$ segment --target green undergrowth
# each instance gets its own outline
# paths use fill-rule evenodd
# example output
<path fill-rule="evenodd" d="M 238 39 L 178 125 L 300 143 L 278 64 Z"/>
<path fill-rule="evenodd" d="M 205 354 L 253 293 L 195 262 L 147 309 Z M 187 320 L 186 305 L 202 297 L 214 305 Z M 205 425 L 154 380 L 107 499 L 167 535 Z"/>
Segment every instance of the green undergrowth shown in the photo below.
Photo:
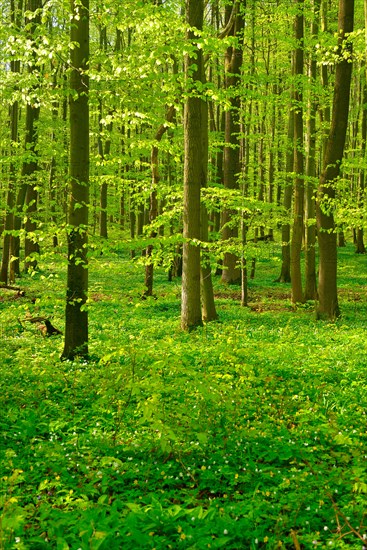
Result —
<path fill-rule="evenodd" d="M 290 286 L 273 284 L 280 268 L 272 254 L 258 262 L 256 277 L 250 283 L 248 308 L 240 308 L 238 287 L 223 287 L 218 280 L 214 281 L 220 320 L 189 334 L 180 331 L 180 281 L 167 282 L 165 273 L 157 271 L 154 299 L 142 300 L 143 269 L 131 263 L 123 253 L 96 256 L 90 263 L 90 361 L 59 362 L 62 337 L 44 338 L 35 324 L 26 321 L 29 316 L 49 316 L 56 327 L 63 329 L 65 265 L 55 256 L 46 259 L 38 272 L 19 281 L 26 295 L 2 291 L 0 304 L 2 345 L 0 352 L 1 502 L 0 549 L 14 549 L 176 549 L 339 548 L 361 549 L 367 528 L 367 430 L 366 366 L 367 362 L 365 257 L 354 255 L 351 247 L 341 251 L 340 280 L 341 319 L 334 324 L 315 322 L 313 302 L 292 310 L 289 299 Z"/>

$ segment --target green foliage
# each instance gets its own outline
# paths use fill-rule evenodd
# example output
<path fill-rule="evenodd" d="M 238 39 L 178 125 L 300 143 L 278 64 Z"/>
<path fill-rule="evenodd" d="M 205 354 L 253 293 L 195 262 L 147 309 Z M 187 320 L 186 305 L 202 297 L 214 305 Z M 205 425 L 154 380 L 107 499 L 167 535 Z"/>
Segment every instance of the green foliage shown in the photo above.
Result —
<path fill-rule="evenodd" d="M 141 300 L 142 269 L 126 261 L 128 250 L 108 251 L 91 259 L 91 290 L 89 300 L 91 327 L 91 362 L 60 362 L 61 337 L 43 338 L 35 325 L 20 321 L 28 315 L 51 315 L 56 326 L 62 328 L 65 267 L 47 258 L 47 270 L 40 262 L 41 271 L 21 280 L 26 294 L 15 299 L 12 291 L 1 290 L 2 335 L 0 387 L 1 461 L 1 515 L 0 548 L 119 549 L 294 548 L 295 540 L 304 548 L 360 548 L 366 528 L 366 429 L 365 369 L 367 353 L 364 331 L 366 306 L 362 296 L 366 288 L 359 257 L 353 256 L 350 249 L 343 250 L 340 274 L 343 319 L 334 325 L 315 322 L 312 303 L 293 313 L 287 296 L 289 289 L 271 284 L 279 269 L 270 256 L 259 260 L 259 278 L 250 284 L 250 308 L 239 308 L 234 290 L 214 282 L 221 322 L 208 325 L 188 335 L 179 330 L 179 283 L 166 283 L 163 272 L 157 269 L 156 299 Z"/>

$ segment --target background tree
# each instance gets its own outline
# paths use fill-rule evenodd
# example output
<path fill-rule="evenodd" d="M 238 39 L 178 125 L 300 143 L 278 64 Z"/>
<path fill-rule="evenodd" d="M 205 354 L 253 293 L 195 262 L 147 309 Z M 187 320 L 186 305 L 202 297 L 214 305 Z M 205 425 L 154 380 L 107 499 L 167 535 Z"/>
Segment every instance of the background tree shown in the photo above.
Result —
<path fill-rule="evenodd" d="M 241 97 L 239 91 L 241 79 L 240 71 L 242 66 L 243 48 L 244 10 L 246 3 L 234 0 L 232 6 L 226 6 L 226 23 L 229 30 L 228 34 L 236 38 L 237 42 L 227 48 L 225 59 L 225 85 L 229 98 L 230 106 L 225 113 L 225 141 L 223 161 L 223 181 L 224 187 L 231 190 L 239 188 L 240 160 L 240 115 Z M 240 279 L 239 257 L 230 251 L 224 253 L 223 263 L 222 280 L 227 283 L 238 283 Z M 234 212 L 227 208 L 222 211 L 222 237 L 224 241 L 238 237 L 238 226 L 233 219 Z"/>
<path fill-rule="evenodd" d="M 304 151 L 303 147 L 304 143 L 303 114 L 303 88 L 304 54 L 304 0 L 297 0 L 296 4 L 297 12 L 295 18 L 295 37 L 296 43 L 294 69 L 295 78 L 294 101 L 294 162 L 295 181 L 294 184 L 294 214 L 293 229 L 291 243 L 291 268 L 292 302 L 295 304 L 303 301 L 301 266 L 301 251 L 303 238 L 304 222 Z"/>

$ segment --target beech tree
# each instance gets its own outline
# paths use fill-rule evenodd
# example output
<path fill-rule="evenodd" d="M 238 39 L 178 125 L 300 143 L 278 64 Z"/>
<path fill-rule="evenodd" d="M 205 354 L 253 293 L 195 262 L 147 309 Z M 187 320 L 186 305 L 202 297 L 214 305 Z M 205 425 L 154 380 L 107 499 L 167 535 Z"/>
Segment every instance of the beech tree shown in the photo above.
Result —
<path fill-rule="evenodd" d="M 17 176 L 14 157 L 15 157 L 14 149 L 15 149 L 19 139 L 18 131 L 19 113 L 19 102 L 16 98 L 11 104 L 9 108 L 10 142 L 10 150 L 11 160 L 9 166 L 9 176 L 4 224 L 3 253 L 2 257 L 0 278 L 1 282 L 7 284 L 9 276 L 9 265 L 11 254 L 11 241 L 12 237 L 11 232 L 14 227 L 14 216 L 15 194 Z M 10 22 L 13 27 L 19 29 L 23 6 L 22 1 L 18 3 L 12 0 L 10 7 Z M 20 60 L 11 59 L 10 64 L 10 71 L 15 74 L 20 74 Z"/>
<path fill-rule="evenodd" d="M 188 25 L 187 38 L 190 44 L 190 53 L 186 55 L 185 64 L 185 74 L 189 88 L 188 96 L 185 103 L 184 114 L 184 184 L 183 207 L 183 235 L 184 239 L 183 254 L 181 325 L 184 330 L 189 330 L 202 324 L 200 282 L 200 249 L 201 229 L 200 225 L 201 215 L 202 153 L 202 101 L 196 88 L 196 82 L 202 82 L 202 74 L 203 54 L 202 49 L 198 47 L 198 40 L 203 27 L 204 9 L 204 0 L 186 0 L 186 21 Z"/>
<path fill-rule="evenodd" d="M 314 48 L 310 53 L 309 64 L 309 92 L 307 118 L 307 155 L 305 168 L 307 180 L 306 179 L 305 202 L 305 220 L 306 224 L 305 231 L 305 284 L 304 301 L 311 300 L 317 298 L 316 278 L 316 249 L 315 204 L 314 194 L 315 192 L 315 182 L 317 175 L 316 141 L 317 133 L 316 127 L 317 107 L 317 98 L 315 90 L 317 79 L 317 62 Z M 311 25 L 311 36 L 314 40 L 318 37 L 319 29 L 320 5 L 320 0 L 313 0 L 313 15 Z"/>
<path fill-rule="evenodd" d="M 244 3 L 234 0 L 232 6 L 227 6 L 226 10 L 227 18 L 228 34 L 237 38 L 238 43 L 227 48 L 225 60 L 225 85 L 230 95 L 230 107 L 225 113 L 225 141 L 223 161 L 223 184 L 228 189 L 239 189 L 240 157 L 240 115 L 241 97 L 238 89 L 241 81 L 241 71 L 243 55 L 242 35 L 244 27 Z M 222 281 L 228 283 L 238 283 L 240 279 L 239 257 L 231 252 L 225 252 L 223 262 Z M 233 212 L 227 208 L 222 211 L 222 237 L 224 241 L 238 237 L 238 226 L 232 222 Z"/>
<path fill-rule="evenodd" d="M 296 77 L 294 96 L 294 116 L 293 120 L 294 124 L 294 170 L 295 174 L 294 191 L 294 213 L 293 230 L 291 244 L 291 260 L 290 265 L 291 269 L 292 301 L 295 304 L 303 301 L 301 266 L 301 254 L 304 220 L 304 158 L 303 143 L 304 139 L 303 120 L 303 110 L 302 106 L 303 100 L 303 84 L 302 79 L 304 68 L 304 0 L 297 0 L 296 4 L 297 10 L 295 21 L 295 30 L 296 48 L 294 54 L 295 58 L 294 67 L 294 73 Z"/>
<path fill-rule="evenodd" d="M 68 228 L 68 259 L 64 349 L 62 355 L 62 359 L 72 359 L 76 356 L 88 357 L 88 311 L 86 306 L 88 289 L 88 262 L 87 258 L 89 189 L 89 106 L 88 102 L 89 86 L 89 0 L 71 0 L 71 12 L 72 16 L 70 29 L 71 59 L 70 84 L 70 120 L 70 190 Z"/>
<path fill-rule="evenodd" d="M 319 251 L 319 301 L 317 313 L 319 318 L 334 319 L 340 315 L 337 288 L 337 239 L 333 208 L 335 197 L 336 182 L 340 172 L 340 166 L 342 162 L 347 131 L 350 97 L 350 91 L 352 72 L 352 45 L 348 35 L 353 31 L 354 15 L 354 0 L 339 0 L 338 33 L 338 56 L 336 64 L 333 105 L 331 125 L 326 145 L 321 176 L 318 189 L 317 210 L 317 220 Z"/>

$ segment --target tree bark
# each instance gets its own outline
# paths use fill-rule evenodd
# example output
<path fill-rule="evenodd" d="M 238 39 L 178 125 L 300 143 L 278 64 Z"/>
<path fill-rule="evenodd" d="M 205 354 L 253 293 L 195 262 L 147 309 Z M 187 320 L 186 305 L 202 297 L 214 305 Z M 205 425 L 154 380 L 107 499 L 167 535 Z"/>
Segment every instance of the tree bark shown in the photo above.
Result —
<path fill-rule="evenodd" d="M 202 161 L 202 108 L 201 104 L 202 100 L 195 89 L 195 82 L 201 81 L 203 57 L 201 49 L 195 48 L 195 58 L 187 55 L 185 61 L 185 75 L 188 82 L 192 79 L 191 91 L 186 100 L 184 111 L 184 147 L 185 151 L 184 168 L 183 228 L 184 243 L 183 248 L 182 298 L 181 311 L 181 325 L 183 330 L 190 330 L 202 324 L 202 320 L 200 296 L 200 248 L 199 244 L 201 236 L 200 230 Z M 186 21 L 189 27 L 186 38 L 194 44 L 198 41 L 196 29 L 200 32 L 203 27 L 204 7 L 204 0 L 186 0 Z"/>
<path fill-rule="evenodd" d="M 339 36 L 339 53 L 340 57 L 336 66 L 332 117 L 331 126 L 326 146 L 322 171 L 319 182 L 317 202 L 316 206 L 319 248 L 319 294 L 318 317 L 332 320 L 338 317 L 340 313 L 338 302 L 337 285 L 337 240 L 333 212 L 333 203 L 335 196 L 335 184 L 340 172 L 340 166 L 343 156 L 347 131 L 352 70 L 352 47 L 347 35 L 353 31 L 354 11 L 354 0 L 339 0 L 338 32 Z"/>
<path fill-rule="evenodd" d="M 76 356 L 88 357 L 88 312 L 86 307 L 88 288 L 88 265 L 87 254 L 88 236 L 89 172 L 89 78 L 87 73 L 89 68 L 89 0 L 71 0 L 71 13 L 73 18 L 71 22 L 70 41 L 78 46 L 71 48 L 70 103 L 70 188 L 68 242 L 68 256 L 65 335 L 64 348 L 62 355 L 62 359 L 72 359 Z"/>
<path fill-rule="evenodd" d="M 294 304 L 303 302 L 302 280 L 301 269 L 301 254 L 304 224 L 304 163 L 303 140 L 303 83 L 299 80 L 303 77 L 304 61 L 304 0 L 296 0 L 297 8 L 297 12 L 295 20 L 295 36 L 297 43 L 295 51 L 295 71 L 296 80 L 294 94 L 294 142 L 295 146 L 294 161 L 295 182 L 294 185 L 294 208 L 293 229 L 291 243 L 291 258 L 290 265 L 291 269 L 292 303 Z"/>
<path fill-rule="evenodd" d="M 226 52 L 225 69 L 226 73 L 225 84 L 227 90 L 231 92 L 230 103 L 230 107 L 225 114 L 225 142 L 223 163 L 224 173 L 224 186 L 228 189 L 239 189 L 238 179 L 240 171 L 240 114 L 241 98 L 238 89 L 241 79 L 240 75 L 243 59 L 243 51 L 242 44 L 238 46 L 230 46 Z M 229 284 L 240 283 L 241 277 L 238 256 L 230 252 L 225 252 L 223 260 L 222 282 Z M 233 19 L 231 30 L 228 34 L 236 37 L 240 40 L 245 25 L 244 16 L 241 10 L 241 5 L 245 5 L 245 2 L 241 2 L 234 0 L 233 5 L 231 19 Z M 231 222 L 234 212 L 228 209 L 224 209 L 222 213 L 222 241 L 238 238 L 238 227 L 232 226 Z"/>
<path fill-rule="evenodd" d="M 362 85 L 361 101 L 362 103 L 362 120 L 361 137 L 362 141 L 361 146 L 361 154 L 362 162 L 364 161 L 366 156 L 367 134 L 367 109 L 366 105 L 367 101 L 367 86 L 366 81 Z M 365 188 L 366 172 L 365 168 L 361 166 L 359 175 L 358 200 L 358 208 L 363 209 Z M 358 226 L 356 232 L 356 248 L 355 252 L 359 254 L 366 254 L 366 249 L 364 241 L 364 227 Z M 365 79 L 367 78 L 367 0 L 364 0 L 364 10 L 365 32 L 366 57 L 364 61 Z"/>
<path fill-rule="evenodd" d="M 9 276 L 9 265 L 12 248 L 11 244 L 13 237 L 10 232 L 14 229 L 14 211 L 15 199 L 16 169 L 13 161 L 9 167 L 9 177 L 4 225 L 3 251 L 0 276 L 0 281 L 7 284 Z M 14 156 L 14 147 L 18 142 L 18 130 L 19 108 L 19 103 L 16 99 L 11 105 L 9 110 L 10 120 L 10 155 Z M 20 0 L 16 5 L 15 0 L 11 0 L 10 7 L 10 23 L 16 27 L 20 27 L 20 21 L 24 3 Z M 10 69 L 12 73 L 20 73 L 20 60 L 11 60 L 10 65 Z"/>
<path fill-rule="evenodd" d="M 307 125 L 307 148 L 306 169 L 307 181 L 305 195 L 305 216 L 306 220 L 305 237 L 305 288 L 304 301 L 316 299 L 317 295 L 316 259 L 315 248 L 316 243 L 315 206 L 315 184 L 317 172 L 316 163 L 316 122 L 317 104 L 314 87 L 316 85 L 317 73 L 317 62 L 314 53 L 311 53 L 309 69 L 309 75 L 311 86 L 308 108 Z M 318 21 L 320 14 L 320 0 L 314 0 L 313 5 L 313 20 L 311 26 L 311 35 L 316 38 L 318 36 L 319 26 Z"/>
<path fill-rule="evenodd" d="M 202 317 L 203 321 L 208 322 L 216 320 L 218 318 L 215 305 L 214 295 L 211 271 L 210 258 L 206 251 L 202 247 L 201 252 L 201 264 L 200 279 L 201 295 Z M 201 187 L 207 187 L 208 171 L 209 141 L 208 130 L 208 105 L 207 101 L 201 100 L 201 109 L 202 119 L 201 123 L 202 139 L 202 164 Z M 209 241 L 209 235 L 208 220 L 209 220 L 207 208 L 205 204 L 201 204 L 201 241 L 204 243 Z M 204 67 L 202 67 L 202 81 L 205 81 Z"/>
<path fill-rule="evenodd" d="M 157 190 L 160 179 L 158 158 L 159 150 L 157 143 L 159 144 L 164 134 L 168 129 L 168 125 L 164 123 L 159 126 L 159 127 L 155 135 L 155 143 L 152 148 L 151 155 L 151 166 L 152 178 L 149 209 L 149 223 L 152 224 L 158 216 L 158 203 Z M 152 241 L 147 247 L 146 252 L 145 281 L 146 289 L 143 296 L 153 296 L 153 290 L 154 266 L 151 258 L 154 246 Z M 175 110 L 174 106 L 171 106 L 166 113 L 166 122 L 171 122 L 175 114 Z M 152 229 L 150 233 L 150 239 L 154 240 L 157 236 L 157 229 Z"/>
<path fill-rule="evenodd" d="M 26 200 L 28 205 L 27 212 L 30 213 L 36 209 L 36 204 L 32 204 L 33 199 L 37 200 L 37 192 L 35 189 L 36 184 L 35 177 L 38 170 L 38 164 L 37 141 L 38 137 L 37 124 L 39 119 L 40 109 L 37 97 L 32 97 L 33 101 L 27 103 L 26 110 L 25 143 L 25 149 L 28 153 L 28 157 L 22 165 L 21 180 L 21 185 L 18 192 L 16 202 L 13 225 L 14 232 L 11 241 L 11 254 L 12 260 L 10 266 L 10 280 L 14 281 L 16 277 L 20 275 L 20 241 L 19 232 L 21 228 L 23 215 L 23 207 Z M 40 23 L 40 15 L 39 11 L 42 6 L 41 0 L 29 0 L 27 4 L 27 9 L 30 13 L 35 14 L 31 19 L 32 23 L 29 27 L 29 39 L 32 43 L 34 33 L 38 24 Z M 27 257 L 30 253 L 40 251 L 36 242 L 32 243 L 26 235 L 26 267 L 36 264 L 32 262 L 27 262 Z M 34 231 L 36 225 L 27 219 L 26 228 L 27 232 Z M 29 66 L 30 73 L 34 70 L 34 66 Z M 33 94 L 36 90 L 32 89 L 29 94 Z M 35 52 L 33 56 L 35 59 Z"/>

